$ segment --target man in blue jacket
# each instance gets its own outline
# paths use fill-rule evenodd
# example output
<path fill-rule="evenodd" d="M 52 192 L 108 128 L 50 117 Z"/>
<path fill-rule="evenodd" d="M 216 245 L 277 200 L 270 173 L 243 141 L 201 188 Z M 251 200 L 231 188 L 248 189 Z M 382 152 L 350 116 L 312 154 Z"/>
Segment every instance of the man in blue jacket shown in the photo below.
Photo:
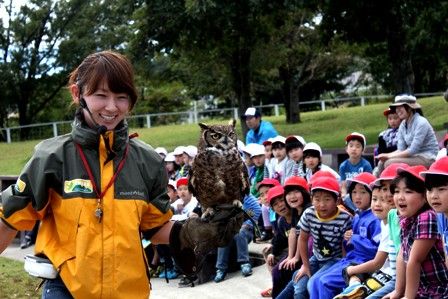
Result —
<path fill-rule="evenodd" d="M 242 118 L 246 123 L 249 129 L 246 135 L 246 144 L 255 143 L 261 144 L 270 138 L 276 137 L 278 134 L 277 132 L 271 123 L 267 121 L 262 121 L 261 116 L 261 112 L 254 107 L 249 107 L 246 111 Z"/>

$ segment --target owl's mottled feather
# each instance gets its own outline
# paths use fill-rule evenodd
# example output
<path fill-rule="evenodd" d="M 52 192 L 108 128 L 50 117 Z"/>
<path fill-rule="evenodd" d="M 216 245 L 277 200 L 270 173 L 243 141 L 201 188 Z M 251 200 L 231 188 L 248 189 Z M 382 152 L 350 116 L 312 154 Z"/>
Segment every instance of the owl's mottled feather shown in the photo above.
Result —
<path fill-rule="evenodd" d="M 219 205 L 237 205 L 241 206 L 244 196 L 249 192 L 249 183 L 247 169 L 239 154 L 237 147 L 237 137 L 233 125 L 214 125 L 208 126 L 204 124 L 199 124 L 201 128 L 201 135 L 198 146 L 198 153 L 195 158 L 190 174 L 189 182 L 191 191 L 196 196 L 207 216 L 209 216 L 213 208 Z"/>

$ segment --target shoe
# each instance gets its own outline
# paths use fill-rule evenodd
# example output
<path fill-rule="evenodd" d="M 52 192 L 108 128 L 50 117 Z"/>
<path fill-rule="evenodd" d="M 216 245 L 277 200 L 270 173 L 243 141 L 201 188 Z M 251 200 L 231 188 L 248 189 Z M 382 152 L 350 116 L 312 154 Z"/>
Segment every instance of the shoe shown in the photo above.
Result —
<path fill-rule="evenodd" d="M 214 278 L 214 280 L 217 284 L 218 283 L 224 280 L 226 276 L 226 271 L 219 269 L 216 272 L 216 274 Z"/>
<path fill-rule="evenodd" d="M 253 271 L 252 273 L 252 268 L 250 263 L 243 263 L 245 264 L 241 264 L 241 272 L 244 277 L 246 277 L 252 275 Z"/>
<path fill-rule="evenodd" d="M 273 297 L 272 296 L 272 288 L 269 288 L 261 292 L 261 296 L 265 298 Z"/>
<path fill-rule="evenodd" d="M 195 276 L 185 276 L 181 278 L 178 284 L 179 289 L 180 288 L 189 287 L 193 287 L 196 285 L 194 284 L 198 282 L 198 278 L 195 274 Z"/>
<path fill-rule="evenodd" d="M 261 242 L 266 242 L 272 239 L 273 235 L 271 231 L 264 231 L 261 233 L 261 237 L 257 240 Z"/>
<path fill-rule="evenodd" d="M 359 299 L 363 298 L 367 295 L 367 291 L 366 287 L 359 282 L 357 282 L 347 287 L 338 295 L 333 298 L 334 299 Z"/>
<path fill-rule="evenodd" d="M 176 270 L 175 268 L 170 268 L 167 270 L 166 277 L 169 279 L 174 279 L 178 277 L 179 275 L 179 274 Z"/>

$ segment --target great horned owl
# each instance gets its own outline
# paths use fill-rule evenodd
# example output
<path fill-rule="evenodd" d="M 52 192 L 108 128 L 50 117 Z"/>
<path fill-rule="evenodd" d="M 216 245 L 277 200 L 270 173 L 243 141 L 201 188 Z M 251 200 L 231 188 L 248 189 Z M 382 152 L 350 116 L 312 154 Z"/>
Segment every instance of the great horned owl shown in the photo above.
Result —
<path fill-rule="evenodd" d="M 232 205 L 240 207 L 244 197 L 249 191 L 249 183 L 247 169 L 239 154 L 237 147 L 237 136 L 234 129 L 234 123 L 229 125 L 208 125 L 200 123 L 201 131 L 201 135 L 198 146 L 198 153 L 195 157 L 190 175 L 189 183 L 191 191 L 197 198 L 201 205 L 204 212 L 202 218 L 207 219 L 213 215 L 214 208 L 218 206 Z"/>

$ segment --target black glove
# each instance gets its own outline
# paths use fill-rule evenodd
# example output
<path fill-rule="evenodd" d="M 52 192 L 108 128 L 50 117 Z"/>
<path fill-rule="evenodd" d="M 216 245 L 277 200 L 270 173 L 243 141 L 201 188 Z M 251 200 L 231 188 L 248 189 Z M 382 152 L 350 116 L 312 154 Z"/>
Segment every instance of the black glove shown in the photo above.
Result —
<path fill-rule="evenodd" d="M 197 272 L 199 263 L 206 254 L 214 248 L 227 246 L 231 242 L 233 238 L 239 231 L 243 222 L 244 217 L 242 209 L 234 207 L 229 209 L 222 209 L 216 210 L 212 218 L 207 221 L 197 217 L 188 219 L 183 223 L 179 222 L 175 222 L 170 233 L 170 246 L 172 254 L 177 266 L 188 276 Z"/>

